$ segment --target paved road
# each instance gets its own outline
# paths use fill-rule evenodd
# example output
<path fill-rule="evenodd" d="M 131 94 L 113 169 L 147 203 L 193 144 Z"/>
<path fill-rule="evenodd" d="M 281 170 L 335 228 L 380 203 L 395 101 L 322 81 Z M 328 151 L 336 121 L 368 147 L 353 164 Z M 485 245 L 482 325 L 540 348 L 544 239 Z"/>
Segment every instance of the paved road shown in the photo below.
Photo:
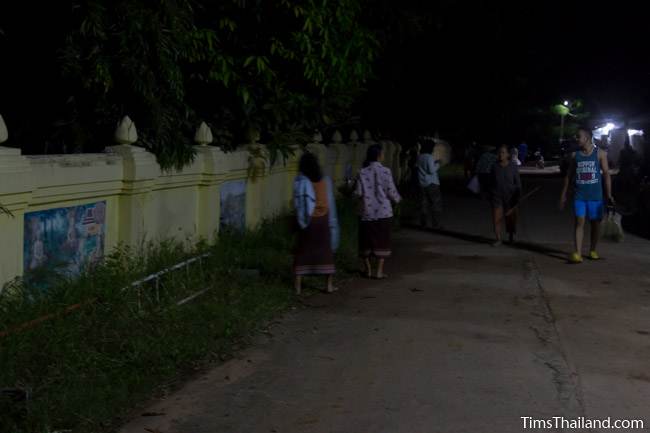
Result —
<path fill-rule="evenodd" d="M 493 248 L 483 242 L 491 232 L 485 205 L 469 197 L 447 195 L 445 225 L 455 236 L 401 229 L 395 236 L 395 259 L 388 265 L 389 281 L 352 280 L 337 295 L 317 295 L 307 300 L 307 306 L 286 315 L 238 357 L 187 383 L 181 390 L 162 401 L 153 402 L 147 411 L 165 413 L 164 417 L 138 417 L 120 431 L 127 433 L 150 431 L 186 433 L 219 432 L 336 433 L 523 432 L 523 416 L 544 420 L 556 416 L 598 418 L 644 419 L 646 429 L 650 431 L 650 242 L 629 235 L 623 244 L 602 244 L 603 261 L 568 266 L 564 255 L 571 235 L 570 214 L 554 210 L 559 185 L 556 179 L 528 181 L 528 187 L 543 187 L 523 208 L 521 231 L 522 247 Z M 531 429 L 526 431 L 564 431 Z"/>

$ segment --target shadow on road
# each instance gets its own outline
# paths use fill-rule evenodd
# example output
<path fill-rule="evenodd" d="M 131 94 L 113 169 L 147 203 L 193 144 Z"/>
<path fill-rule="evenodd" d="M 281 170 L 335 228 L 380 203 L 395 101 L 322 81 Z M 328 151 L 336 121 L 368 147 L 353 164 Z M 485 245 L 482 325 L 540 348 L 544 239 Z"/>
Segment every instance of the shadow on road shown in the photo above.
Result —
<path fill-rule="evenodd" d="M 403 223 L 401 227 L 427 232 L 434 233 L 438 235 L 447 236 L 465 241 L 488 245 L 493 243 L 494 239 L 472 234 L 456 231 L 441 229 L 424 228 L 418 224 L 408 223 Z M 546 246 L 529 242 L 517 241 L 514 245 L 510 245 L 511 248 L 523 250 L 545 255 L 568 263 L 566 252 Z"/>

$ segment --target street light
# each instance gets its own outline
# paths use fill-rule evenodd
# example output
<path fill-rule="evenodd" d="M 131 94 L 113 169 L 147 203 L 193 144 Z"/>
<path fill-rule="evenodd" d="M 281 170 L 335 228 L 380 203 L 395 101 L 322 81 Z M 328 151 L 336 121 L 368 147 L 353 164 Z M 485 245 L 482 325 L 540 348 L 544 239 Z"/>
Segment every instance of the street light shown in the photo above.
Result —
<path fill-rule="evenodd" d="M 613 130 L 617 129 L 618 127 L 615 123 L 611 122 L 607 122 L 607 123 L 597 128 L 593 131 L 593 134 L 596 139 L 601 139 L 601 137 L 605 136 L 609 136 L 610 132 Z"/>
<path fill-rule="evenodd" d="M 569 100 L 564 100 L 564 101 L 553 106 L 553 112 L 559 115 L 561 120 L 560 127 L 560 135 L 559 140 L 561 146 L 564 141 L 564 136 L 565 118 L 567 115 L 574 116 L 570 111 L 571 109 L 571 104 Z"/>
<path fill-rule="evenodd" d="M 570 114 L 569 101 L 565 100 L 559 111 L 560 111 L 561 122 L 560 127 L 560 138 L 559 140 L 561 146 L 564 141 L 564 135 L 565 115 Z"/>

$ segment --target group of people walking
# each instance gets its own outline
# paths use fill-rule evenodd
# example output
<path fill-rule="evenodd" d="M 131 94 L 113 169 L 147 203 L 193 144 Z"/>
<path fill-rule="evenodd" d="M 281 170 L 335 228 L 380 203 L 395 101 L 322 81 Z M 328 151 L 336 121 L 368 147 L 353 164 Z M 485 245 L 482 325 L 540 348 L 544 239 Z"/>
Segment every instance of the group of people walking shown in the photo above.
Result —
<path fill-rule="evenodd" d="M 299 164 L 299 173 L 294 182 L 294 204 L 299 228 L 294 258 L 295 291 L 298 295 L 302 291 L 302 277 L 308 275 L 323 275 L 327 277 L 327 292 L 333 292 L 337 290 L 333 283 L 333 276 L 336 270 L 335 266 L 334 255 L 339 243 L 339 228 L 336 210 L 333 185 L 331 179 L 323 174 L 316 156 L 308 152 L 301 157 Z M 354 195 L 359 199 L 360 213 L 358 248 L 364 266 L 363 275 L 369 278 L 385 279 L 384 266 L 385 259 L 391 255 L 391 235 L 393 216 L 393 205 L 399 203 L 402 199 L 396 188 L 390 169 L 382 165 L 383 151 L 380 145 L 373 145 L 368 148 L 366 158 L 355 182 Z"/>
<path fill-rule="evenodd" d="M 307 152 L 300 158 L 299 173 L 294 182 L 294 202 L 299 229 L 294 259 L 295 292 L 301 294 L 303 275 L 323 275 L 327 277 L 327 292 L 337 291 L 333 283 L 333 276 L 336 271 L 334 253 L 338 247 L 340 235 L 336 209 L 334 186 L 330 178 L 324 176 L 316 155 Z M 359 229 L 358 248 L 363 264 L 362 275 L 368 278 L 385 279 L 384 262 L 391 254 L 391 230 L 393 221 L 393 206 L 402 200 L 394 182 L 391 170 L 382 165 L 383 153 L 380 144 L 368 147 L 366 158 L 356 178 L 353 190 L 359 201 Z M 611 182 L 606 154 L 594 146 L 590 129 L 580 128 L 578 135 L 579 150 L 570 156 L 570 168 L 565 176 L 560 201 L 561 209 L 566 205 L 569 188 L 572 184 L 575 192 L 574 204 L 575 224 L 574 250 L 569 258 L 572 263 L 582 263 L 583 232 L 587 219 L 591 225 L 591 245 L 588 257 L 594 260 L 600 259 L 597 250 L 600 223 L 604 215 L 603 185 L 607 201 L 612 204 Z M 502 245 L 504 225 L 508 237 L 507 242 L 514 242 L 517 229 L 517 220 L 522 191 L 517 154 L 505 145 L 485 150 L 471 170 L 480 186 L 480 191 L 491 205 L 495 240 L 492 246 Z M 425 142 L 419 154 L 414 172 L 420 190 L 421 202 L 421 225 L 441 229 L 442 203 L 439 172 L 441 162 L 434 157 L 434 142 Z"/>
<path fill-rule="evenodd" d="M 591 231 L 590 248 L 587 257 L 593 260 L 600 259 L 597 249 L 600 233 L 600 226 L 605 214 L 606 205 L 613 209 L 615 203 L 612 194 L 612 186 L 606 151 L 601 150 L 594 144 L 592 131 L 589 127 L 579 127 L 576 138 L 579 148 L 568 156 L 568 169 L 564 177 L 559 206 L 561 210 L 565 208 L 569 191 L 572 190 L 574 195 L 573 208 L 575 218 L 574 247 L 568 258 L 570 263 L 581 263 L 585 225 L 589 221 Z M 504 220 L 510 243 L 514 241 L 520 202 L 522 195 L 522 186 L 519 173 L 519 162 L 515 159 L 522 154 L 522 149 L 508 148 L 505 144 L 497 147 L 496 154 L 491 150 L 484 152 L 477 161 L 475 172 L 482 191 L 492 204 L 495 239 L 494 246 L 501 245 Z M 538 161 L 543 159 L 540 154 Z"/>
<path fill-rule="evenodd" d="M 295 292 L 301 294 L 303 275 L 323 275 L 327 277 L 327 292 L 337 291 L 333 283 L 333 276 L 336 270 L 334 256 L 339 243 L 339 229 L 335 201 L 335 192 L 331 179 L 324 175 L 315 154 L 307 152 L 300 158 L 299 173 L 294 182 L 294 203 L 299 228 L 294 258 Z M 382 165 L 383 153 L 381 145 L 373 145 L 368 148 L 366 158 L 355 180 L 353 192 L 359 201 L 359 224 L 358 251 L 363 264 L 362 276 L 369 278 L 385 279 L 384 262 L 391 254 L 391 231 L 393 223 L 393 206 L 402 200 L 396 186 L 390 169 Z M 491 188 L 489 196 L 493 205 L 496 242 L 501 243 L 501 220 L 505 220 L 507 230 L 512 241 L 516 224 L 516 205 L 521 189 L 521 183 L 516 165 L 512 163 L 508 149 L 503 145 L 490 163 L 486 178 L 481 177 L 483 186 Z M 414 169 L 421 199 L 420 217 L 422 226 L 441 230 L 442 204 L 439 171 L 442 162 L 434 158 L 434 141 L 425 141 L 420 150 Z"/>

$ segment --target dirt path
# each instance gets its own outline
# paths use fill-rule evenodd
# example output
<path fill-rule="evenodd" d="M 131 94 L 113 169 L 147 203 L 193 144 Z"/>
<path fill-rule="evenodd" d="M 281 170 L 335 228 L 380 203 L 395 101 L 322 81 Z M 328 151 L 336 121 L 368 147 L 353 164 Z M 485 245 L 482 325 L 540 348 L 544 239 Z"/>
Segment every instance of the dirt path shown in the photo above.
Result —
<path fill-rule="evenodd" d="M 289 313 L 239 356 L 191 382 L 165 400 L 153 403 L 147 411 L 165 415 L 137 418 L 120 431 L 126 433 L 159 432 L 163 433 L 268 432 L 412 433 L 445 432 L 522 432 L 524 416 L 547 420 L 555 416 L 599 418 L 646 418 L 646 428 L 650 429 L 650 306 L 650 242 L 629 237 L 624 245 L 603 244 L 604 261 L 569 267 L 558 252 L 565 248 L 567 215 L 552 212 L 554 181 L 545 181 L 545 191 L 524 211 L 521 238 L 536 247 L 493 248 L 479 241 L 490 233 L 479 203 L 464 197 L 448 197 L 445 224 L 450 230 L 473 235 L 460 238 L 404 229 L 395 235 L 395 259 L 388 265 L 389 281 L 355 280 L 336 295 L 317 295 L 307 300 L 307 307 Z"/>

